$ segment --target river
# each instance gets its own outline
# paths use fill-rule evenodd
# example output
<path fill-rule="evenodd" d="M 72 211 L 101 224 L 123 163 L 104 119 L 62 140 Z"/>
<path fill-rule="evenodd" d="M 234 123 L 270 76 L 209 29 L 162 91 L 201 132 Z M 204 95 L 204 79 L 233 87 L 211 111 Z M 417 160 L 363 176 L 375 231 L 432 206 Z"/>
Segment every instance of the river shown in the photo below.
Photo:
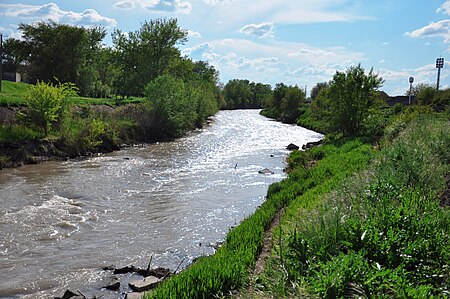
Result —
<path fill-rule="evenodd" d="M 122 297 L 126 287 L 115 293 L 101 288 L 111 279 L 111 272 L 101 270 L 103 266 L 114 265 L 118 267 L 133 265 L 145 268 L 152 256 L 152 265 L 174 269 L 184 260 L 182 268 L 198 256 L 212 254 L 214 250 L 206 244 L 223 240 L 228 230 L 253 212 L 263 202 L 269 185 L 284 178 L 284 161 L 288 152 L 285 148 L 289 143 L 302 144 L 320 139 L 322 135 L 300 127 L 278 123 L 261 116 L 258 110 L 219 111 L 214 117 L 211 123 L 185 137 L 172 142 L 159 143 L 130 148 L 104 155 L 62 162 L 51 162 L 0 171 L 0 298 L 49 298 L 62 295 L 66 289 L 79 290 L 86 294 L 114 298 Z M 264 175 L 257 172 L 265 167 L 273 170 L 274 175 Z"/>

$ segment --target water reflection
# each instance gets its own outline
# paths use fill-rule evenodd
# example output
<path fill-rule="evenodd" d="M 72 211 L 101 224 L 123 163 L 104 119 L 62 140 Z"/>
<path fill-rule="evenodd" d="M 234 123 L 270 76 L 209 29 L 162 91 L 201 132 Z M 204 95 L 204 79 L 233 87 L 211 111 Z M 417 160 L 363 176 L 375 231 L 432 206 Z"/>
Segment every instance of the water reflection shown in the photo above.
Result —
<path fill-rule="evenodd" d="M 56 295 L 60 296 L 67 287 L 107 298 L 116 298 L 118 295 L 99 290 L 109 274 L 99 270 L 102 266 L 114 264 L 118 266 L 132 265 L 145 266 L 152 255 L 154 265 L 176 268 L 182 259 L 191 260 L 200 255 L 212 253 L 212 248 L 198 245 L 222 240 L 229 229 L 254 211 L 263 201 L 268 185 L 283 178 L 284 159 L 287 153 L 285 146 L 290 143 L 302 144 L 322 138 L 319 134 L 297 127 L 271 121 L 259 115 L 257 111 L 224 111 L 217 114 L 212 124 L 174 142 L 154 144 L 139 148 L 131 148 L 104 156 L 66 162 L 52 162 L 8 170 L 0 171 L 0 184 L 2 209 L 0 216 L 0 296 L 11 297 L 47 298 Z M 265 167 L 274 171 L 274 175 L 262 175 L 257 172 Z"/>

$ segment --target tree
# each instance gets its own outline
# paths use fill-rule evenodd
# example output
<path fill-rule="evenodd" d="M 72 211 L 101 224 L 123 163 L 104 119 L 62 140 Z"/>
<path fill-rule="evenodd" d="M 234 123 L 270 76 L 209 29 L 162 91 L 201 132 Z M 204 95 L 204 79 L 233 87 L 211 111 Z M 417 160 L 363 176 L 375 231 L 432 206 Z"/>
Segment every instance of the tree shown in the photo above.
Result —
<path fill-rule="evenodd" d="M 348 68 L 345 73 L 337 71 L 327 89 L 320 93 L 323 96 L 321 100 L 321 105 L 318 105 L 318 112 L 328 124 L 330 130 L 343 133 L 346 136 L 353 136 L 362 133 L 363 129 L 363 122 L 369 114 L 370 110 L 377 106 L 378 102 L 376 92 L 383 84 L 383 79 L 374 73 L 372 68 L 367 75 L 361 65 Z"/>
<path fill-rule="evenodd" d="M 50 83 L 37 82 L 37 85 L 31 86 L 25 97 L 27 109 L 24 116 L 31 125 L 43 130 L 45 136 L 47 136 L 52 124 L 62 119 L 64 112 L 67 107 L 69 96 L 74 95 L 75 91 L 73 84 L 59 84 L 57 87 Z"/>
<path fill-rule="evenodd" d="M 280 109 L 283 98 L 284 98 L 288 88 L 288 86 L 283 83 L 277 83 L 274 88 L 273 93 L 271 107 L 272 107 L 280 113 Z"/>
<path fill-rule="evenodd" d="M 261 113 L 268 117 L 274 118 L 286 123 L 294 123 L 300 115 L 299 109 L 305 100 L 306 96 L 304 91 L 297 86 L 288 86 L 283 83 L 277 83 L 274 89 L 270 98 L 266 102 L 265 109 Z"/>
<path fill-rule="evenodd" d="M 428 105 L 432 104 L 435 100 L 437 95 L 436 88 L 435 86 L 422 83 L 420 83 L 415 86 L 414 86 L 412 90 L 412 94 L 414 97 L 414 101 L 416 104 L 423 105 Z M 408 89 L 405 95 L 409 96 L 410 91 Z"/>
<path fill-rule="evenodd" d="M 322 83 L 318 83 L 311 89 L 310 96 L 311 100 L 314 101 L 322 90 L 326 89 L 328 86 L 328 82 L 320 82 Z"/>
<path fill-rule="evenodd" d="M 55 77 L 61 82 L 69 82 L 78 83 L 80 66 L 92 63 L 86 59 L 88 54 L 92 53 L 93 48 L 98 48 L 99 44 L 106 34 L 106 31 L 100 28 L 89 29 L 52 22 L 40 22 L 31 24 L 20 24 L 19 29 L 21 30 L 24 41 L 24 49 L 27 54 L 26 60 L 29 65 L 29 75 L 32 80 L 51 81 L 56 82 Z"/>
<path fill-rule="evenodd" d="M 187 130 L 192 128 L 196 122 L 197 116 L 196 112 L 197 108 L 197 103 L 192 102 L 187 90 L 184 82 L 180 79 L 175 78 L 169 75 L 163 75 L 150 82 L 145 88 L 145 92 L 149 107 L 149 110 L 153 119 L 153 135 L 158 136 L 163 136 L 171 138 L 182 136 Z"/>
<path fill-rule="evenodd" d="M 93 97 L 100 97 L 108 94 L 107 87 L 105 91 L 105 85 L 113 82 L 109 79 L 104 78 L 111 78 L 112 74 L 109 68 L 105 68 L 104 65 L 106 63 L 111 66 L 115 66 L 111 54 L 111 50 L 107 48 L 103 48 L 100 43 L 106 35 L 106 30 L 100 27 L 95 27 L 93 28 L 85 29 L 85 40 L 82 49 L 83 60 L 78 67 L 78 74 L 76 83 L 79 88 L 82 95 Z"/>
<path fill-rule="evenodd" d="M 85 28 L 62 24 L 58 24 L 52 21 L 27 24 L 20 24 L 19 28 L 22 32 L 23 41 L 12 38 L 6 41 L 7 63 L 15 70 L 25 72 L 25 76 L 32 82 L 40 81 L 63 82 L 72 82 L 79 86 L 82 94 L 88 95 L 92 85 L 97 84 L 98 76 L 97 62 L 98 60 L 98 53 L 102 51 L 101 42 L 106 35 L 106 30 L 100 27 L 90 28 Z"/>
<path fill-rule="evenodd" d="M 301 103 L 305 101 L 305 92 L 296 86 L 291 86 L 287 88 L 287 89 L 280 106 L 282 112 L 281 117 L 281 121 L 288 123 L 295 123 L 300 114 L 299 110 Z"/>
<path fill-rule="evenodd" d="M 183 44 L 187 41 L 187 31 L 180 28 L 177 23 L 177 19 L 158 19 L 156 20 L 146 21 L 139 30 L 126 34 L 117 29 L 113 34 L 113 41 L 116 52 L 116 59 L 119 65 L 120 75 L 116 83 L 116 88 L 119 94 L 123 96 L 133 95 L 140 96 L 144 93 L 144 88 L 146 84 L 159 76 L 163 75 L 169 68 L 180 56 L 180 52 L 176 45 Z"/>
<path fill-rule="evenodd" d="M 3 56 L 4 72 L 15 72 L 24 71 L 20 68 L 22 67 L 22 63 L 26 60 L 27 54 L 25 51 L 25 45 L 24 41 L 12 38 L 4 40 L 3 47 Z"/>

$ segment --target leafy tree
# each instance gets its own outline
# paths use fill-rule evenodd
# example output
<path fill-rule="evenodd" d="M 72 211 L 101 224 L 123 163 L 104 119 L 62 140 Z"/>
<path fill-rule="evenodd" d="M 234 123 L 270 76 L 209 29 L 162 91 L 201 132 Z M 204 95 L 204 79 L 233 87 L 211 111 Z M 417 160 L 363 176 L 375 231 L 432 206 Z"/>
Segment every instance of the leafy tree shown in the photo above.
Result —
<path fill-rule="evenodd" d="M 347 136 L 357 135 L 363 132 L 364 122 L 368 115 L 370 110 L 377 106 L 378 102 L 376 92 L 383 84 L 383 79 L 374 73 L 372 68 L 367 75 L 361 65 L 348 68 L 345 73 L 337 71 L 327 89 L 320 93 L 322 97 L 318 106 L 318 114 L 322 116 L 329 126 L 329 129 L 335 132 L 340 132 Z"/>
<path fill-rule="evenodd" d="M 153 134 L 156 136 L 163 136 L 171 138 L 182 136 L 187 130 L 192 128 L 196 121 L 197 117 L 196 111 L 197 107 L 196 103 L 192 103 L 184 82 L 180 79 L 175 78 L 169 75 L 163 75 L 150 82 L 145 88 L 145 92 L 149 105 L 149 110 L 153 119 Z"/>
<path fill-rule="evenodd" d="M 232 79 L 226 84 L 224 88 L 224 96 L 226 104 L 225 109 L 245 109 L 251 97 L 250 82 L 247 80 Z"/>
<path fill-rule="evenodd" d="M 320 82 L 322 83 L 318 83 L 311 89 L 310 96 L 312 101 L 314 101 L 322 90 L 326 89 L 328 86 L 328 82 Z"/>
<path fill-rule="evenodd" d="M 4 71 L 9 72 L 19 72 L 23 71 L 21 68 L 22 64 L 25 60 L 27 56 L 25 49 L 25 45 L 24 41 L 12 38 L 4 40 L 3 47 L 3 57 Z"/>
<path fill-rule="evenodd" d="M 28 79 L 33 82 L 39 81 L 66 82 L 72 82 L 79 86 L 82 94 L 88 95 L 92 85 L 96 84 L 99 72 L 96 66 L 98 59 L 98 53 L 102 51 L 101 42 L 106 35 L 106 31 L 102 27 L 87 28 L 55 23 L 50 21 L 28 24 L 20 24 L 19 28 L 22 32 L 22 36 L 23 40 L 9 39 L 5 42 L 7 55 L 7 62 L 13 69 L 18 70 L 25 74 Z"/>
<path fill-rule="evenodd" d="M 436 87 L 428 84 L 420 83 L 413 87 L 412 91 L 412 95 L 414 96 L 415 103 L 421 105 L 428 105 L 433 103 L 436 98 L 437 94 L 436 93 Z M 409 96 L 410 91 L 408 90 L 406 93 L 407 96 Z"/>
<path fill-rule="evenodd" d="M 89 29 L 52 22 L 41 22 L 29 24 L 20 24 L 19 29 L 21 30 L 24 41 L 24 51 L 28 54 L 27 61 L 29 64 L 29 75 L 32 80 L 53 81 L 57 78 L 62 82 L 77 82 L 79 69 L 84 64 L 89 64 L 91 61 L 86 61 L 88 53 L 92 53 L 93 47 L 97 47 L 106 34 L 106 31 L 100 28 Z"/>
<path fill-rule="evenodd" d="M 79 88 L 82 95 L 94 97 L 101 97 L 110 93 L 107 88 L 105 90 L 105 84 L 112 84 L 113 73 L 111 67 L 115 65 L 113 58 L 111 49 L 102 47 L 100 43 L 106 35 L 106 30 L 99 27 L 86 29 L 84 45 L 82 49 L 84 58 L 78 69 L 77 85 Z M 104 67 L 106 63 L 108 67 Z"/>
<path fill-rule="evenodd" d="M 281 119 L 283 122 L 290 123 L 294 123 L 300 115 L 299 110 L 301 105 L 305 100 L 305 92 L 296 86 L 291 86 L 287 88 L 287 89 L 280 106 L 282 112 Z"/>
<path fill-rule="evenodd" d="M 119 65 L 120 75 L 115 85 L 117 90 L 120 95 L 125 96 L 134 95 L 139 96 L 143 94 L 145 85 L 149 82 L 165 73 L 173 63 L 176 60 L 180 57 L 180 52 L 176 45 L 183 44 L 187 41 L 187 31 L 180 28 L 177 23 L 177 19 L 158 19 L 156 20 L 146 21 L 139 30 L 126 34 L 117 29 L 113 34 L 113 41 L 116 51 L 116 59 Z"/>
<path fill-rule="evenodd" d="M 274 118 L 287 123 L 294 123 L 300 115 L 299 109 L 304 101 L 306 97 L 304 91 L 297 86 L 288 86 L 283 83 L 277 83 L 270 98 L 266 103 L 265 109 L 262 112 L 262 114 L 268 117 Z"/>
<path fill-rule="evenodd" d="M 284 98 L 288 88 L 288 86 L 283 83 L 277 83 L 273 91 L 272 101 L 271 106 L 280 113 L 279 109 L 280 109 L 283 98 Z"/>
<path fill-rule="evenodd" d="M 233 79 L 226 84 L 224 88 L 224 96 L 226 104 L 224 109 L 260 109 L 265 103 L 271 95 L 271 89 L 270 85 L 266 85 L 261 83 L 255 83 L 248 80 Z"/>
<path fill-rule="evenodd" d="M 76 94 L 73 84 L 66 83 L 55 86 L 51 83 L 37 82 L 37 84 L 31 87 L 25 97 L 27 109 L 25 115 L 21 115 L 32 125 L 43 130 L 45 136 L 47 136 L 49 131 L 54 123 L 61 120 L 64 114 L 65 109 L 67 108 L 69 96 Z"/>

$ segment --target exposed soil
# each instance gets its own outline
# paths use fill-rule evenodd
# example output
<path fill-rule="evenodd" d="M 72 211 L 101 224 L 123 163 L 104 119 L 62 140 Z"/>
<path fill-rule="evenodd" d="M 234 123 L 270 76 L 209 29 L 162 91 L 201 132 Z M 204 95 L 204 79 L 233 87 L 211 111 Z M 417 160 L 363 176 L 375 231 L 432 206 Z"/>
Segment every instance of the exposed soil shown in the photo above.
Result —
<path fill-rule="evenodd" d="M 280 224 L 280 220 L 284 212 L 284 207 L 277 212 L 269 226 L 266 230 L 264 236 L 264 240 L 262 249 L 256 260 L 255 266 L 250 274 L 251 280 L 246 290 L 237 294 L 236 298 L 261 298 L 262 294 L 258 293 L 255 289 L 255 279 L 258 275 L 262 274 L 266 266 L 268 260 L 271 255 L 272 250 L 273 246 L 273 236 L 275 228 Z"/>

